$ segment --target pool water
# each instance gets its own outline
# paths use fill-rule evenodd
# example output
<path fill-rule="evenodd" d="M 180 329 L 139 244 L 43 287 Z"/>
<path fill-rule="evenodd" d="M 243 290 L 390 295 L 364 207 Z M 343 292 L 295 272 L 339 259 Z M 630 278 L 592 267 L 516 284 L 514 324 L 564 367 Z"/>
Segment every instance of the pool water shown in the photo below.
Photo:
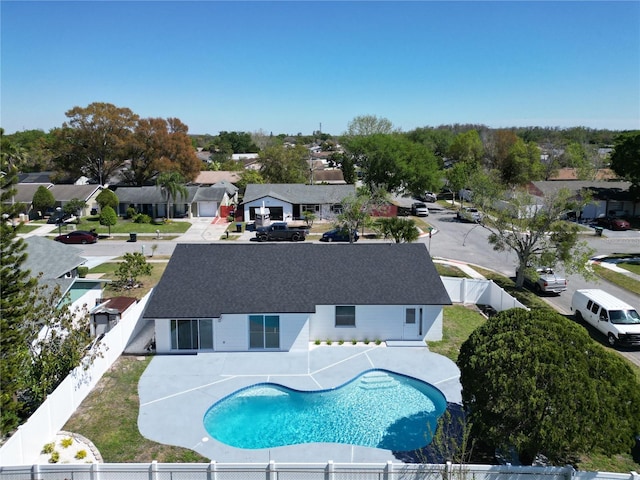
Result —
<path fill-rule="evenodd" d="M 238 391 L 214 404 L 204 416 L 204 426 L 212 438 L 234 447 L 249 449 L 258 449 L 317 442 L 349 444 L 398 451 L 409 451 L 428 445 L 436 428 L 438 418 L 444 413 L 447 404 L 444 395 L 433 386 L 419 380 L 383 370 L 369 370 L 342 386 L 334 389 L 311 392 L 296 391 L 280 385 L 268 383 L 258 384 Z"/>

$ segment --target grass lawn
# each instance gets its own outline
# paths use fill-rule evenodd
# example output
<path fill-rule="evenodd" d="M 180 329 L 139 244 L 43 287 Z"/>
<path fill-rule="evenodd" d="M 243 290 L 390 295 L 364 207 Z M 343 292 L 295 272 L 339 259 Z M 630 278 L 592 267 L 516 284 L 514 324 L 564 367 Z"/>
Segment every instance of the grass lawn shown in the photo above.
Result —
<path fill-rule="evenodd" d="M 104 289 L 104 293 L 106 297 L 120 296 L 131 297 L 138 299 L 143 298 L 159 281 L 166 268 L 168 260 L 168 256 L 158 256 L 151 258 L 147 257 L 147 261 L 154 259 L 154 262 L 149 262 L 152 266 L 152 270 L 151 275 L 138 277 L 138 282 L 142 286 L 137 288 L 126 290 L 118 290 L 113 287 L 113 284 L 107 284 Z M 102 278 L 114 280 L 117 278 L 115 274 L 118 267 L 118 262 L 110 262 L 101 264 L 93 268 L 88 272 L 91 274 L 103 274 Z"/>
<path fill-rule="evenodd" d="M 150 233 L 154 234 L 158 229 L 161 235 L 169 233 L 176 233 L 181 234 L 185 232 L 191 227 L 191 223 L 187 221 L 170 221 L 166 223 L 155 224 L 151 223 L 135 223 L 126 219 L 118 218 L 117 224 L 111 227 L 111 234 L 146 233 Z M 83 217 L 76 226 L 76 230 L 86 230 L 95 229 L 98 234 L 104 235 L 109 233 L 109 228 L 105 226 L 100 225 L 98 216 Z"/>
<path fill-rule="evenodd" d="M 593 264 L 592 267 L 595 273 L 600 277 L 627 290 L 640 295 L 640 281 L 639 281 L 624 274 L 616 272 L 596 264 Z M 617 266 L 624 268 L 630 271 L 640 274 L 640 266 L 621 263 Z M 631 266 L 635 268 L 634 271 L 626 266 Z"/>
<path fill-rule="evenodd" d="M 484 316 L 480 314 L 476 307 L 468 307 L 460 305 L 444 306 L 443 319 L 443 340 L 436 342 L 428 342 L 429 349 L 434 352 L 442 355 L 456 362 L 457 360 L 460 347 L 473 331 L 486 321 Z"/>

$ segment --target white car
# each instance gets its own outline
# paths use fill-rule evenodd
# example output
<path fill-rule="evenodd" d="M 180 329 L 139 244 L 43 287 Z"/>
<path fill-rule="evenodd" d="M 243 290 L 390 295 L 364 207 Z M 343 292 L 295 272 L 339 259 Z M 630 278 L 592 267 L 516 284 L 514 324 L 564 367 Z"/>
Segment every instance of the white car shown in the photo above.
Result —
<path fill-rule="evenodd" d="M 428 216 L 429 212 L 428 208 L 426 204 L 421 202 L 417 202 L 412 204 L 411 211 L 413 215 L 418 216 Z"/>
<path fill-rule="evenodd" d="M 469 222 L 476 223 L 482 223 L 483 219 L 483 213 L 479 212 L 477 208 L 469 207 L 465 207 L 457 212 L 456 216 L 459 221 Z"/>

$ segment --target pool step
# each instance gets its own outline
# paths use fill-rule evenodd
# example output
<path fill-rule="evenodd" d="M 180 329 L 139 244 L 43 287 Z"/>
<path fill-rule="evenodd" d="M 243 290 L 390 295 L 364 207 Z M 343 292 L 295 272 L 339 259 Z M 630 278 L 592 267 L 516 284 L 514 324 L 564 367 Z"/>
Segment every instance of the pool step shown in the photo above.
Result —
<path fill-rule="evenodd" d="M 381 372 L 369 372 L 361 377 L 359 387 L 362 389 L 368 390 L 379 389 L 387 389 L 396 387 L 399 384 L 396 380 L 385 373 Z"/>

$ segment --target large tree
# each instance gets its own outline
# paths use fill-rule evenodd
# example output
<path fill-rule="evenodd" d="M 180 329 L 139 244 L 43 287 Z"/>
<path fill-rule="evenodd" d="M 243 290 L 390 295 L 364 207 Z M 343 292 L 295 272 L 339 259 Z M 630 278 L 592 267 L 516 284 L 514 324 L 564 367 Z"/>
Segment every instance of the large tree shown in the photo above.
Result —
<path fill-rule="evenodd" d="M 376 115 L 360 115 L 351 120 L 348 124 L 346 135 L 349 136 L 365 136 L 377 134 L 391 134 L 394 130 L 392 122 L 386 118 L 382 117 L 378 118 Z"/>
<path fill-rule="evenodd" d="M 55 204 L 55 199 L 52 192 L 45 186 L 41 184 L 36 190 L 33 196 L 32 201 L 32 206 L 40 215 L 44 213 L 48 208 L 52 208 Z"/>
<path fill-rule="evenodd" d="M 381 190 L 374 190 L 373 193 L 365 187 L 361 187 L 355 194 L 348 196 L 341 200 L 342 211 L 337 217 L 336 222 L 336 226 L 349 232 L 350 236 L 350 243 L 354 243 L 354 237 L 353 232 L 358 230 L 370 222 L 372 212 L 378 207 L 383 206 L 386 202 L 387 195 L 385 191 Z"/>
<path fill-rule="evenodd" d="M 463 403 L 469 415 L 475 437 L 492 448 L 516 449 L 523 464 L 531 464 L 537 454 L 543 454 L 553 462 L 562 465 L 582 453 L 599 450 L 607 454 L 630 452 L 636 434 L 640 431 L 640 385 L 631 369 L 620 356 L 593 341 L 584 328 L 552 311 L 513 309 L 498 314 L 474 331 L 461 348 L 458 363 L 461 373 Z"/>
<path fill-rule="evenodd" d="M 496 251 L 512 250 L 517 255 L 516 286 L 520 289 L 524 283 L 524 275 L 527 268 L 538 266 L 555 266 L 560 263 L 568 273 L 579 273 L 588 276 L 587 261 L 594 254 L 585 241 L 580 241 L 578 234 L 580 228 L 577 224 L 560 219 L 563 213 L 570 211 L 579 211 L 588 201 L 587 194 L 580 197 L 574 196 L 566 189 L 561 189 L 557 193 L 546 196 L 541 203 L 534 197 L 525 191 L 513 191 L 508 194 L 496 186 L 495 180 L 482 174 L 476 174 L 473 181 L 473 202 L 491 214 L 485 216 L 483 226 L 490 231 L 489 242 Z"/>
<path fill-rule="evenodd" d="M 361 170 L 363 183 L 371 190 L 383 189 L 391 193 L 406 190 L 415 193 L 421 193 L 427 190 L 436 190 L 440 188 L 440 173 L 437 160 L 431 151 L 423 145 L 412 142 L 405 136 L 397 134 L 373 134 L 371 135 L 350 137 L 345 140 L 345 156 L 349 159 Z"/>
<path fill-rule="evenodd" d="M 532 142 L 526 143 L 522 140 L 518 138 L 508 151 L 505 157 L 501 159 L 497 167 L 500 173 L 500 177 L 502 184 L 508 187 L 512 187 L 524 185 L 533 180 L 541 180 L 544 176 L 545 168 L 541 161 L 541 156 L 540 151 L 536 144 Z"/>
<path fill-rule="evenodd" d="M 198 158 L 188 135 L 188 127 L 176 118 L 163 119 L 159 118 L 144 118 L 137 122 L 127 147 L 127 153 L 131 164 L 122 172 L 125 180 L 129 184 L 140 186 L 152 183 L 159 173 L 166 171 L 179 171 L 187 181 L 194 181 L 201 169 L 202 163 Z"/>
<path fill-rule="evenodd" d="M 307 183 L 309 179 L 310 168 L 309 155 L 308 149 L 302 145 L 297 145 L 293 147 L 282 145 L 276 145 L 267 148 L 260 153 L 260 160 L 261 164 L 260 173 L 267 183 Z"/>
<path fill-rule="evenodd" d="M 69 120 L 63 124 L 61 128 L 54 131 L 56 152 L 54 160 L 57 170 L 73 176 L 84 175 L 102 185 L 106 183 L 111 175 L 122 166 L 127 159 L 127 153 L 126 149 L 138 117 L 129 108 L 121 108 L 108 103 L 93 103 L 85 107 L 74 107 L 65 113 Z"/>
<path fill-rule="evenodd" d="M 410 219 L 392 216 L 394 217 L 382 217 L 377 220 L 378 227 L 384 238 L 392 238 L 395 243 L 410 243 L 418 240 L 420 233 L 415 224 L 414 220 Z"/>
<path fill-rule="evenodd" d="M 167 218 L 171 218 L 171 201 L 175 202 L 180 197 L 187 198 L 188 192 L 185 186 L 185 181 L 183 176 L 178 172 L 164 172 L 159 175 L 156 182 L 156 186 L 161 190 L 163 196 L 167 201 L 166 210 Z"/>
<path fill-rule="evenodd" d="M 620 135 L 616 138 L 614 151 L 611 157 L 611 168 L 619 175 L 630 181 L 632 185 L 630 190 L 636 199 L 640 199 L 640 130 L 626 132 Z"/>
<path fill-rule="evenodd" d="M 24 328 L 24 321 L 33 304 L 32 292 L 36 282 L 28 273 L 21 268 L 26 258 L 26 244 L 23 239 L 17 236 L 20 226 L 16 230 L 5 220 L 18 214 L 14 205 L 10 205 L 10 199 L 15 193 L 15 185 L 17 181 L 17 168 L 11 163 L 12 159 L 7 151 L 0 152 L 0 170 L 5 174 L 0 177 L 0 249 L 0 427 L 0 437 L 16 428 L 25 412 L 20 397 L 28 382 L 25 373 L 29 367 L 28 330 Z"/>

